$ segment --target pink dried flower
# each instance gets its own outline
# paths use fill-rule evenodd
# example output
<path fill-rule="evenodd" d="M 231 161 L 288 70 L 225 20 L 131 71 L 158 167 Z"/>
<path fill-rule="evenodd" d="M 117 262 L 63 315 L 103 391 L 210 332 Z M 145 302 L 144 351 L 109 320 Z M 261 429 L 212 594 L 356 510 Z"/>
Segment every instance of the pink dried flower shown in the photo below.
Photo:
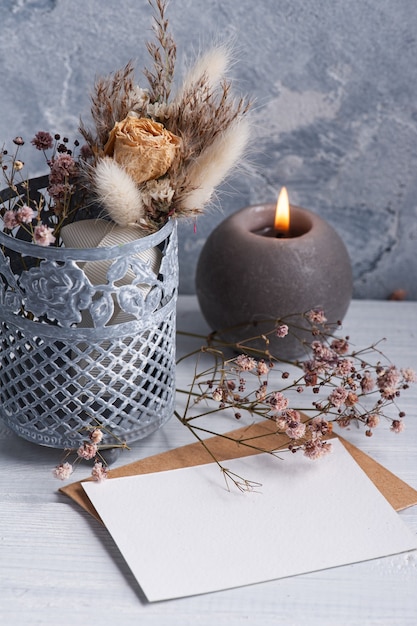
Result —
<path fill-rule="evenodd" d="M 370 428 L 374 428 L 378 426 L 380 419 L 378 415 L 376 414 L 371 414 L 367 416 L 366 423 Z"/>
<path fill-rule="evenodd" d="M 348 394 L 347 390 L 342 387 L 338 387 L 333 390 L 329 396 L 329 400 L 332 405 L 336 407 L 340 407 L 345 401 L 348 395 Z"/>
<path fill-rule="evenodd" d="M 27 224 L 31 223 L 33 219 L 37 216 L 37 212 L 30 207 L 26 205 L 24 205 L 18 209 L 16 213 L 16 218 L 19 223 Z"/>
<path fill-rule="evenodd" d="M 401 373 L 405 382 L 408 383 L 412 383 L 417 382 L 417 377 L 416 373 L 413 369 L 409 368 L 405 368 L 401 370 Z"/>
<path fill-rule="evenodd" d="M 353 361 L 350 359 L 340 359 L 337 364 L 336 368 L 335 369 L 335 374 L 339 376 L 343 376 L 343 377 L 347 376 L 353 371 L 354 367 Z"/>
<path fill-rule="evenodd" d="M 260 376 L 265 375 L 269 373 L 269 368 L 267 364 L 266 364 L 264 360 L 260 360 L 257 365 L 257 372 L 258 376 Z"/>
<path fill-rule="evenodd" d="M 39 131 L 31 141 L 32 144 L 36 149 L 44 151 L 53 148 L 53 139 L 51 135 L 47 132 Z"/>
<path fill-rule="evenodd" d="M 301 415 L 298 410 L 292 409 L 287 409 L 283 412 L 283 416 L 287 419 L 287 423 L 292 422 L 301 422 Z"/>
<path fill-rule="evenodd" d="M 69 184 L 65 183 L 56 183 L 48 186 L 48 192 L 51 197 L 56 200 L 65 198 L 65 196 L 73 191 L 73 187 Z"/>
<path fill-rule="evenodd" d="M 49 178 L 51 185 L 64 183 L 68 181 L 68 179 L 76 174 L 77 170 L 76 164 L 74 160 L 70 155 L 66 154 L 61 154 L 56 158 L 51 167 L 51 172 Z"/>
<path fill-rule="evenodd" d="M 321 309 L 312 309 L 306 313 L 306 316 L 309 321 L 316 324 L 323 324 L 328 320 L 325 316 L 324 311 Z"/>
<path fill-rule="evenodd" d="M 91 473 L 95 481 L 101 482 L 107 478 L 108 472 L 108 468 L 104 466 L 103 466 L 102 462 L 97 461 L 94 465 Z"/>
<path fill-rule="evenodd" d="M 315 416 L 311 421 L 309 425 L 309 429 L 312 434 L 313 438 L 318 436 L 322 436 L 332 432 L 333 428 L 332 423 L 327 421 L 324 417 L 320 416 Z"/>
<path fill-rule="evenodd" d="M 65 462 L 60 464 L 55 467 L 53 472 L 55 477 L 61 480 L 65 480 L 72 474 L 73 470 L 73 466 L 69 462 Z"/>
<path fill-rule="evenodd" d="M 12 210 L 7 210 L 4 214 L 3 218 L 4 226 L 7 229 L 11 230 L 17 226 L 18 225 L 18 221 L 17 221 L 15 212 Z"/>
<path fill-rule="evenodd" d="M 279 431 L 283 431 L 287 428 L 288 424 L 288 420 L 284 417 L 279 415 L 275 417 L 275 421 L 278 429 Z"/>
<path fill-rule="evenodd" d="M 284 324 L 280 324 L 276 329 L 276 336 L 280 338 L 282 338 L 288 335 L 289 329 L 288 325 Z"/>
<path fill-rule="evenodd" d="M 264 401 L 266 397 L 267 391 L 267 383 L 265 382 L 260 385 L 260 387 L 256 390 L 255 394 L 258 401 Z"/>
<path fill-rule="evenodd" d="M 369 393 L 373 390 L 375 386 L 375 382 L 374 379 L 370 373 L 370 372 L 365 371 L 363 375 L 360 383 L 363 393 Z"/>
<path fill-rule="evenodd" d="M 386 397 L 389 397 L 390 393 L 394 392 L 398 385 L 401 379 L 400 373 L 393 364 L 385 369 L 381 368 L 377 373 L 378 377 L 377 382 L 379 389 L 383 392 Z"/>
<path fill-rule="evenodd" d="M 24 141 L 22 137 L 20 136 L 18 136 L 13 139 L 13 143 L 14 143 L 19 146 L 20 146 L 24 145 Z"/>
<path fill-rule="evenodd" d="M 92 443 L 97 444 L 101 443 L 101 442 L 103 438 L 103 434 L 101 430 L 97 428 L 90 432 L 89 437 Z"/>
<path fill-rule="evenodd" d="M 257 365 L 255 359 L 246 355 L 242 354 L 236 358 L 235 362 L 238 367 L 243 371 L 251 371 L 256 368 Z"/>
<path fill-rule="evenodd" d="M 287 409 L 289 402 L 288 398 L 285 397 L 282 392 L 276 392 L 269 398 L 269 402 L 274 410 L 277 411 L 282 411 L 286 409 Z"/>
<path fill-rule="evenodd" d="M 217 387 L 213 392 L 212 396 L 214 401 L 218 402 L 222 401 L 223 397 L 223 392 L 221 388 L 219 387 Z"/>
<path fill-rule="evenodd" d="M 349 344 L 347 340 L 345 339 L 334 339 L 331 344 L 331 348 L 338 354 L 341 355 L 346 354 L 349 350 Z"/>
<path fill-rule="evenodd" d="M 306 427 L 304 423 L 296 421 L 291 421 L 288 425 L 288 426 L 285 432 L 286 432 L 287 436 L 293 439 L 299 439 L 303 437 L 305 433 Z"/>
<path fill-rule="evenodd" d="M 349 427 L 352 420 L 352 416 L 347 415 L 343 415 L 337 419 L 337 421 L 338 425 L 342 428 L 346 428 Z"/>
<path fill-rule="evenodd" d="M 304 451 L 304 455 L 308 458 L 312 460 L 318 459 L 331 452 L 332 448 L 331 443 L 325 442 L 320 439 L 315 439 L 309 441 L 305 443 L 303 447 Z"/>
<path fill-rule="evenodd" d="M 34 230 L 33 238 L 36 244 L 43 246 L 48 246 L 54 243 L 56 238 L 53 234 L 53 229 L 43 224 L 39 224 L 41 225 L 36 226 Z"/>
<path fill-rule="evenodd" d="M 318 378 L 318 374 L 316 370 L 316 364 L 314 360 L 310 360 L 303 363 L 303 368 L 305 373 L 304 378 L 306 386 L 312 386 L 316 385 Z"/>
<path fill-rule="evenodd" d="M 327 371 L 337 366 L 339 359 L 337 353 L 329 347 L 323 343 L 319 341 L 315 341 L 311 344 L 314 354 L 314 359 L 317 371 Z"/>
<path fill-rule="evenodd" d="M 393 420 L 391 426 L 391 430 L 396 433 L 401 433 L 405 428 L 404 422 L 401 420 Z"/>
<path fill-rule="evenodd" d="M 94 458 L 97 454 L 98 448 L 97 444 L 90 442 L 86 441 L 78 448 L 77 452 L 78 456 L 86 460 L 90 460 Z"/>
<path fill-rule="evenodd" d="M 358 402 L 358 398 L 357 394 L 352 391 L 349 391 L 345 400 L 346 407 L 347 406 L 351 407 L 353 406 Z"/>

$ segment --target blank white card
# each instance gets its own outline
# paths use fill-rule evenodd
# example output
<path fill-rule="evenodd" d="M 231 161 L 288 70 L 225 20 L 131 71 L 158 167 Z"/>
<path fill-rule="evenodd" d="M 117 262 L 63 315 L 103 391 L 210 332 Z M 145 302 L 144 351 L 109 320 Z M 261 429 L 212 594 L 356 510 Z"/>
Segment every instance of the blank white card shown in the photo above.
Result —
<path fill-rule="evenodd" d="M 154 601 L 204 593 L 251 584 L 381 557 L 417 548 L 417 539 L 338 440 L 332 440 L 333 452 L 318 461 L 308 460 L 301 454 L 282 453 L 283 461 L 265 454 L 226 461 L 223 465 L 242 477 L 263 484 L 256 492 L 242 493 L 232 485 L 228 492 L 218 466 L 213 464 L 137 476 L 111 479 L 103 483 L 84 482 L 83 487 L 120 550 L 149 601 Z"/>

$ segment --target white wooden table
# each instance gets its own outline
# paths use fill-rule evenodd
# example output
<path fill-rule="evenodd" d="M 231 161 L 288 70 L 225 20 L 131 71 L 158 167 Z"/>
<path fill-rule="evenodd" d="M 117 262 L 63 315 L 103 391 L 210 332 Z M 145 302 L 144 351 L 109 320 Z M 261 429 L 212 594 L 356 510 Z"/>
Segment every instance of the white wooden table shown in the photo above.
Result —
<path fill-rule="evenodd" d="M 417 622 L 417 553 L 413 552 L 373 561 L 212 594 L 152 604 L 148 603 L 106 530 L 68 498 L 57 491 L 61 484 L 52 475 L 51 470 L 60 459 L 59 451 L 38 447 L 19 438 L 1 423 L 0 428 L 0 623 L 6 626 L 58 625 L 62 626 L 109 625 L 201 626 L 274 625 L 365 625 L 414 626 Z M 417 302 L 353 301 L 343 327 L 357 346 L 364 346 L 383 337 L 388 337 L 383 351 L 399 366 L 417 368 Z M 401 407 L 407 412 L 405 433 L 395 435 L 382 425 L 370 439 L 356 428 L 342 432 L 344 436 L 417 489 L 417 384 L 401 397 Z M 184 427 L 174 418 L 160 431 L 133 446 L 131 451 L 122 454 L 116 466 L 194 441 Z M 194 296 L 184 296 L 179 299 L 177 329 L 206 331 Z M 417 532 L 417 506 L 398 513 L 413 532 Z M 76 481 L 88 475 L 89 468 L 80 465 L 73 477 Z M 178 352 L 188 349 L 190 341 L 179 338 Z M 190 381 L 183 367 L 178 373 L 179 381 Z M 228 430 L 241 425 L 228 423 Z"/>

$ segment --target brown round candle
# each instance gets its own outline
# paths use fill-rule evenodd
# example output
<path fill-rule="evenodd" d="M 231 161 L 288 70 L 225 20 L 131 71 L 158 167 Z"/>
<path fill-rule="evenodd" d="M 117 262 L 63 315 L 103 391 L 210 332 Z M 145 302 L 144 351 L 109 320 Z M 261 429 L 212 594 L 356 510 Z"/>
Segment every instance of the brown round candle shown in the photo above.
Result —
<path fill-rule="evenodd" d="M 275 211 L 275 204 L 265 204 L 246 207 L 227 218 L 209 236 L 203 248 L 197 265 L 196 280 L 196 291 L 202 313 L 212 329 L 220 332 L 225 340 L 235 343 L 271 329 L 271 322 L 258 323 L 255 329 L 252 322 L 285 318 L 290 330 L 288 337 L 280 338 L 272 336 L 270 346 L 271 353 L 282 359 L 294 359 L 307 351 L 300 340 L 312 341 L 311 333 L 297 328 L 302 321 L 305 329 L 308 325 L 298 315 L 314 308 L 324 309 L 328 321 L 342 320 L 350 303 L 352 292 L 352 273 L 350 260 L 345 245 L 334 229 L 323 219 L 311 212 L 296 206 L 291 206 L 291 224 L 288 236 L 276 238 L 273 227 Z M 257 349 L 265 348 L 262 340 L 256 344 Z"/>

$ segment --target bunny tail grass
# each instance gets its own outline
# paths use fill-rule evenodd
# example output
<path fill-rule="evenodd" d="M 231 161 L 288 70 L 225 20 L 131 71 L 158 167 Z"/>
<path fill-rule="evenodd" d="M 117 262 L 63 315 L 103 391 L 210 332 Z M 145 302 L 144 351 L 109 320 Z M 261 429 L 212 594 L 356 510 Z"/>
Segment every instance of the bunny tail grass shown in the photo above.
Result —
<path fill-rule="evenodd" d="M 238 163 L 242 159 L 250 137 L 250 125 L 246 119 L 241 119 L 234 122 L 222 133 L 217 137 L 209 147 L 200 154 L 187 171 L 187 184 L 192 190 L 185 197 L 182 203 L 182 208 L 189 211 L 196 209 L 202 209 L 204 205 L 208 203 L 215 189 Z"/>
<path fill-rule="evenodd" d="M 126 171 L 121 167 L 112 158 L 105 157 L 98 161 L 95 169 L 94 184 L 96 197 L 110 218 L 116 223 L 121 226 L 138 223 L 144 217 L 144 209 L 141 194 L 135 183 Z"/>
<path fill-rule="evenodd" d="M 176 96 L 175 101 L 180 102 L 188 92 L 203 82 L 210 90 L 214 90 L 224 77 L 224 75 L 230 63 L 231 55 L 231 49 L 225 44 L 214 47 L 197 59 L 196 63 L 189 70 L 185 77 L 179 92 Z"/>

